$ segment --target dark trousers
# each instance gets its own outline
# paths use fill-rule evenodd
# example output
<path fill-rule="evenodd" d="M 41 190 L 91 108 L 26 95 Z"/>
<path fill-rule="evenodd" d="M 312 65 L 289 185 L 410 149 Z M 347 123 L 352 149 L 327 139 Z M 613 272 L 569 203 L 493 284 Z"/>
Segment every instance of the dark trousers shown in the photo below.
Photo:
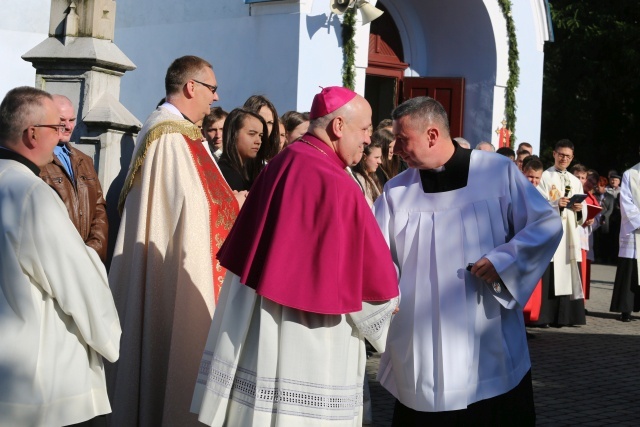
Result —
<path fill-rule="evenodd" d="M 515 388 L 502 395 L 476 402 L 461 410 L 438 412 L 420 412 L 407 407 L 396 400 L 392 424 L 393 427 L 427 427 L 431 426 L 448 427 L 473 427 L 477 426 L 498 427 L 534 427 L 536 419 L 531 374 L 530 370 Z"/>

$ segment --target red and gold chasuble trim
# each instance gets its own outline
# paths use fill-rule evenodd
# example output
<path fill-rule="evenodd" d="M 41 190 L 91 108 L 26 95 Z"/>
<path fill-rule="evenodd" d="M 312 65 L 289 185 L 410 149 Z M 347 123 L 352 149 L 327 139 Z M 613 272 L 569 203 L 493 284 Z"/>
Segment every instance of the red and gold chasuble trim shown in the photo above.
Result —
<path fill-rule="evenodd" d="M 217 253 L 229 233 L 237 216 L 239 209 L 237 201 L 230 188 L 216 166 L 213 160 L 204 147 L 201 139 L 191 139 L 187 136 L 183 135 L 188 147 L 201 182 L 209 207 L 210 235 L 210 250 L 212 259 L 214 295 L 216 306 L 226 271 L 218 262 Z"/>

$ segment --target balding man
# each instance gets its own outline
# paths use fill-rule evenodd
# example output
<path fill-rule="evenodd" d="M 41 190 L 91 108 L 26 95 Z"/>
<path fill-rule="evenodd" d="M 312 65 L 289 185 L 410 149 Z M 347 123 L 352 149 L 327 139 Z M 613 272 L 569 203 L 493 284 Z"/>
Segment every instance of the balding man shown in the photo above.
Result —
<path fill-rule="evenodd" d="M 457 142 L 460 147 L 467 149 L 471 149 L 471 144 L 465 138 L 461 137 L 457 137 L 452 139 Z"/>
<path fill-rule="evenodd" d="M 106 257 L 108 233 L 108 221 L 106 211 L 106 203 L 98 177 L 92 159 L 71 145 L 70 140 L 76 124 L 76 116 L 75 109 L 72 103 L 67 97 L 60 95 L 53 95 L 53 100 L 59 111 L 60 123 L 64 125 L 58 144 L 54 149 L 53 160 L 41 170 L 40 176 L 59 196 L 66 206 L 69 216 L 86 245 L 95 250 L 104 263 Z"/>
<path fill-rule="evenodd" d="M 371 108 L 364 98 L 345 88 L 327 87 L 314 98 L 308 132 L 272 159 L 255 182 L 235 225 L 220 252 L 220 263 L 228 269 L 219 307 L 214 315 L 193 401 L 193 410 L 199 413 L 200 421 L 208 425 L 253 426 L 362 426 L 362 390 L 366 355 L 364 337 L 382 352 L 390 318 L 396 306 L 398 292 L 396 274 L 385 242 L 358 185 L 344 169 L 362 157 L 363 146 L 370 142 Z"/>
<path fill-rule="evenodd" d="M 9 91 L 0 105 L 0 332 L 2 339 L 0 355 L 0 426 L 61 426 L 81 423 L 85 426 L 99 426 L 105 423 L 103 415 L 111 411 L 107 393 L 102 357 L 112 362 L 118 359 L 120 327 L 116 310 L 108 285 L 105 268 L 94 250 L 87 247 L 76 231 L 61 200 L 38 176 L 40 169 L 51 162 L 54 150 L 65 127 L 60 122 L 59 112 L 50 95 L 43 91 L 26 86 Z"/>
<path fill-rule="evenodd" d="M 484 141 L 482 141 L 476 145 L 475 149 L 477 150 L 491 152 L 496 152 L 496 150 L 494 146 L 490 142 Z"/>
<path fill-rule="evenodd" d="M 150 115 L 139 134 L 134 154 L 120 199 L 122 217 L 109 276 L 117 306 L 123 320 L 123 357 L 109 377 L 111 394 L 114 398 L 113 426 L 181 426 L 197 425 L 197 418 L 188 410 L 207 334 L 225 272 L 216 259 L 217 252 L 229 232 L 239 210 L 239 200 L 244 200 L 245 194 L 234 196 L 206 148 L 203 136 L 198 125 L 210 111 L 210 104 L 218 100 L 216 78 L 211 65 L 200 57 L 187 56 L 176 59 L 168 68 L 165 79 L 166 101 Z"/>
<path fill-rule="evenodd" d="M 439 102 L 429 97 L 417 97 L 407 101 L 393 111 L 393 127 L 396 138 L 395 152 L 408 163 L 410 169 L 389 181 L 374 206 L 376 216 L 399 270 L 402 299 L 400 309 L 390 328 L 386 351 L 381 358 L 378 376 L 382 385 L 397 398 L 393 426 L 470 426 L 474 425 L 535 426 L 535 416 L 529 357 L 522 310 L 560 240 L 562 227 L 554 210 L 509 159 L 477 150 L 461 149 L 450 137 L 447 113 Z M 493 175 L 502 178 L 486 184 Z"/>

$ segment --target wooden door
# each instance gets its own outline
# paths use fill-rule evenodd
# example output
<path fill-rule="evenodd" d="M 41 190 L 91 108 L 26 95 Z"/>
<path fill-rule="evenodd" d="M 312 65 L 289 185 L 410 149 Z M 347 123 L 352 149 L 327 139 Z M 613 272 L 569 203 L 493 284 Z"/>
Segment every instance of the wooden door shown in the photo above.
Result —
<path fill-rule="evenodd" d="M 447 112 L 449 118 L 451 137 L 463 136 L 464 88 L 464 78 L 424 77 L 405 77 L 403 80 L 403 97 L 402 101 L 419 96 L 429 96 L 435 99 L 441 103 Z"/>

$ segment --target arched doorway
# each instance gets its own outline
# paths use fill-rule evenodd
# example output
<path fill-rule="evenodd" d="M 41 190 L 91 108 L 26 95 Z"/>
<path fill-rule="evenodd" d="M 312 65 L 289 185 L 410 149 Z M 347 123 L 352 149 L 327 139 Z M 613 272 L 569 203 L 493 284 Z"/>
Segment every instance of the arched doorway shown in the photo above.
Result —
<path fill-rule="evenodd" d="M 372 121 L 374 128 L 382 120 L 391 117 L 391 113 L 401 100 L 399 99 L 402 92 L 402 83 L 404 72 L 409 64 L 402 62 L 403 54 L 402 43 L 395 22 L 384 6 L 379 1 L 375 6 L 384 12 L 380 17 L 371 23 L 369 38 L 368 66 L 366 70 L 365 89 L 365 97 L 372 106 Z"/>
<path fill-rule="evenodd" d="M 408 63 L 403 62 L 404 55 L 401 37 L 393 18 L 382 3 L 378 1 L 375 6 L 385 13 L 371 23 L 369 39 L 368 66 L 366 70 L 365 89 L 365 97 L 372 106 L 372 122 L 375 127 L 383 119 L 390 118 L 392 110 L 402 101 L 418 96 L 429 96 L 438 100 L 448 113 L 450 124 L 451 134 L 454 138 L 463 134 L 465 79 L 461 77 L 405 77 L 405 71 L 409 67 Z"/>

